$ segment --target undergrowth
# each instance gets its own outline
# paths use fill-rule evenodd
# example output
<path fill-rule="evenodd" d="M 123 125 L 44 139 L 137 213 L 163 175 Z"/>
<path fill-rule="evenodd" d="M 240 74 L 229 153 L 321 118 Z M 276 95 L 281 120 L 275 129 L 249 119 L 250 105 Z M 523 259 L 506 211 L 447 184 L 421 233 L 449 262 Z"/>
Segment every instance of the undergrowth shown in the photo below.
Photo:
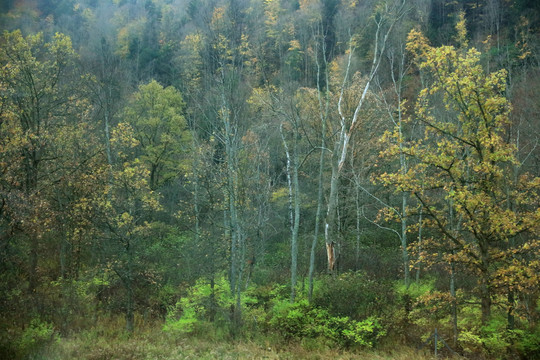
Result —
<path fill-rule="evenodd" d="M 70 359 L 91 360 L 107 360 L 111 359 L 126 360 L 139 360 L 160 359 L 164 360 L 185 359 L 329 359 L 388 360 L 392 359 L 401 360 L 409 360 L 416 359 L 421 360 L 434 359 L 426 352 L 418 352 L 413 348 L 401 346 L 394 346 L 377 350 L 370 349 L 356 350 L 345 350 L 339 347 L 331 346 L 324 346 L 310 342 L 296 341 L 283 341 L 278 337 L 270 336 L 257 336 L 250 340 L 246 339 L 236 341 L 228 340 L 219 341 L 207 338 L 203 335 L 194 335 L 184 334 L 180 336 L 164 332 L 158 324 L 149 325 L 130 335 L 123 331 L 109 328 L 115 321 L 110 321 L 96 327 L 57 341 L 49 351 L 47 356 L 40 358 L 54 360 Z"/>

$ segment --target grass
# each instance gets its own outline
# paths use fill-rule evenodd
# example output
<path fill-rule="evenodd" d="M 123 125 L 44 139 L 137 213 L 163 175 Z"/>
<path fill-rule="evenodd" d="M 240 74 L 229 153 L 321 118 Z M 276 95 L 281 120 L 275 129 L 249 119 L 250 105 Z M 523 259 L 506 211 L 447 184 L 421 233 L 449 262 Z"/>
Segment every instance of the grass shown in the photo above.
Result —
<path fill-rule="evenodd" d="M 102 339 L 96 343 L 88 343 L 80 339 L 66 339 L 57 344 L 49 353 L 47 359 L 83 359 L 94 360 L 117 359 L 161 359 L 165 360 L 182 359 L 311 359 L 340 359 L 379 360 L 394 359 L 398 360 L 425 359 L 432 359 L 434 357 L 418 353 L 413 349 L 401 348 L 391 352 L 382 351 L 350 352 L 337 349 L 307 350 L 299 344 L 291 344 L 284 346 L 267 347 L 262 344 L 250 341 L 212 343 L 202 339 L 185 339 L 173 342 L 136 336 L 128 340 L 120 341 L 109 341 Z"/>
<path fill-rule="evenodd" d="M 435 359 L 432 355 L 425 352 L 418 352 L 413 348 L 402 346 L 385 346 L 385 349 L 371 350 L 344 350 L 324 345 L 324 341 L 311 340 L 303 343 L 284 343 L 279 341 L 277 337 L 261 337 L 250 340 L 241 340 L 237 341 L 222 339 L 216 339 L 211 335 L 200 334 L 196 336 L 176 336 L 163 332 L 159 326 L 150 326 L 139 330 L 133 334 L 129 335 L 114 325 L 121 325 L 109 323 L 105 326 L 84 331 L 58 340 L 39 356 L 40 359 L 62 360 L 67 359 L 96 360 L 140 360 L 211 359 L 317 359 L 400 360 L 422 360 Z"/>

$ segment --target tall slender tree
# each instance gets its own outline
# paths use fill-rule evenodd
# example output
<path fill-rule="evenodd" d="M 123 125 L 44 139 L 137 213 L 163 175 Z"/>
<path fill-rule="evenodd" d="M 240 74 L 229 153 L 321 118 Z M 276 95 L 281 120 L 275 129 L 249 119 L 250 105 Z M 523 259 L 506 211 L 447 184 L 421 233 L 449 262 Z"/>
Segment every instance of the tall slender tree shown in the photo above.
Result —
<path fill-rule="evenodd" d="M 373 49 L 370 69 L 367 73 L 365 84 L 360 92 L 354 112 L 350 117 L 344 111 L 344 100 L 345 88 L 348 83 L 351 70 L 351 64 L 356 42 L 351 38 L 343 81 L 338 102 L 339 123 L 336 138 L 333 145 L 331 165 L 330 192 L 328 198 L 327 209 L 325 221 L 325 238 L 328 262 L 328 271 L 335 272 L 336 258 L 337 230 L 336 232 L 339 188 L 341 174 L 346 161 L 349 150 L 349 143 L 360 122 L 361 113 L 366 105 L 366 99 L 372 83 L 378 71 L 391 33 L 396 23 L 403 15 L 405 8 L 405 1 L 397 1 L 389 7 L 381 5 L 375 8 L 375 14 L 372 19 L 375 24 L 375 32 L 373 38 Z"/>

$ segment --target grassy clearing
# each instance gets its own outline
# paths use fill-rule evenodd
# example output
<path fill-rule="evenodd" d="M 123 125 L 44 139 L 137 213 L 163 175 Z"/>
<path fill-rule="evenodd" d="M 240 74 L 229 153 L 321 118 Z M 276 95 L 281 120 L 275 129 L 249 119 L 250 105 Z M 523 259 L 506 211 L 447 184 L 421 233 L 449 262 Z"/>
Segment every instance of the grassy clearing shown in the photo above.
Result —
<path fill-rule="evenodd" d="M 112 359 L 125 360 L 139 360 L 161 359 L 165 360 L 182 359 L 319 359 L 400 360 L 420 360 L 435 359 L 431 354 L 417 352 L 414 348 L 399 346 L 387 347 L 387 349 L 347 351 L 325 346 L 323 341 L 312 341 L 301 343 L 283 343 L 271 338 L 261 338 L 250 340 L 232 341 L 212 339 L 212 336 L 206 337 L 202 334 L 196 337 L 189 337 L 179 338 L 163 332 L 158 326 L 140 331 L 130 336 L 121 331 L 107 331 L 103 328 L 85 331 L 57 341 L 41 354 L 40 358 L 55 360 L 59 359 L 104 360 Z"/>

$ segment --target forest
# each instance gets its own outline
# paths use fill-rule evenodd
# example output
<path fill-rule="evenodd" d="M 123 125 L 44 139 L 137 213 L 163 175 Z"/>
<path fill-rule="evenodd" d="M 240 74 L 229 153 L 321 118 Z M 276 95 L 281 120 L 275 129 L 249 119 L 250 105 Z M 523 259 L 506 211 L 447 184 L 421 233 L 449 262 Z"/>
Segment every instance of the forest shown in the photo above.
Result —
<path fill-rule="evenodd" d="M 534 0 L 2 0 L 0 8 L 0 359 L 430 359 L 438 356 L 474 359 L 540 359 L 540 1 Z"/>

